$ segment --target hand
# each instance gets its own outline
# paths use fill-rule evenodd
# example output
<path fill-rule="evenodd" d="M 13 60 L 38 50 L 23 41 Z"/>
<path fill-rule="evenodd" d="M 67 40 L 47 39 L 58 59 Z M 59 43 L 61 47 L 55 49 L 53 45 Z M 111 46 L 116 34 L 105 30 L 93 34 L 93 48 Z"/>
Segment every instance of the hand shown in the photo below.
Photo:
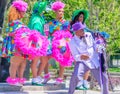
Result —
<path fill-rule="evenodd" d="M 89 58 L 89 56 L 87 55 L 82 55 L 80 56 L 81 60 L 88 60 Z"/>

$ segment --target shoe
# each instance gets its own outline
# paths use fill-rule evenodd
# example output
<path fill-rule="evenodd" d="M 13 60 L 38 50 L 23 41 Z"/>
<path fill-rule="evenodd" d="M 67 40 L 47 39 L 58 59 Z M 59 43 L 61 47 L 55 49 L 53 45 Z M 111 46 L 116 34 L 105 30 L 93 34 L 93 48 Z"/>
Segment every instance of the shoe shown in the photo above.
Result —
<path fill-rule="evenodd" d="M 50 79 L 50 73 L 49 73 L 45 75 L 44 78 L 43 82 L 41 83 L 46 84 Z"/>
<path fill-rule="evenodd" d="M 17 78 L 13 78 L 9 77 L 6 79 L 6 82 L 10 85 L 19 86 L 23 86 L 21 83 L 20 84 Z"/>
<path fill-rule="evenodd" d="M 42 78 L 40 77 L 35 77 L 37 78 L 33 78 L 32 81 L 32 85 L 41 86 L 43 86 L 42 82 Z"/>
<path fill-rule="evenodd" d="M 32 82 L 32 85 L 39 86 L 45 86 L 40 82 Z"/>
<path fill-rule="evenodd" d="M 89 86 L 88 81 L 84 80 L 83 82 L 83 86 L 84 88 L 89 89 Z"/>
<path fill-rule="evenodd" d="M 78 82 L 77 87 L 79 87 L 83 85 L 83 81 L 85 80 L 82 80 Z"/>
<path fill-rule="evenodd" d="M 57 78 L 54 84 L 54 85 L 58 85 L 63 83 L 63 79 L 61 78 Z"/>
<path fill-rule="evenodd" d="M 43 80 L 41 76 L 37 76 L 37 80 L 41 82 L 43 81 Z"/>
<path fill-rule="evenodd" d="M 87 89 L 83 87 L 83 85 L 80 86 L 75 88 L 77 90 L 85 90 Z"/>
<path fill-rule="evenodd" d="M 23 85 L 25 84 L 26 79 L 24 78 L 17 78 L 19 83 Z"/>

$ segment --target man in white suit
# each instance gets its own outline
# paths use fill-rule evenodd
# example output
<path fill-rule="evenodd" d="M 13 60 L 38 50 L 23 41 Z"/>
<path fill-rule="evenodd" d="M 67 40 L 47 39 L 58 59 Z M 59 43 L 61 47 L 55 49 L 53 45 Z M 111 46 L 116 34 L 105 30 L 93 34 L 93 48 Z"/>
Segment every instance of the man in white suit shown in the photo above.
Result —
<path fill-rule="evenodd" d="M 83 76 L 86 71 L 91 70 L 91 72 L 98 82 L 101 87 L 101 91 L 102 93 L 100 94 L 109 94 L 108 85 L 108 77 L 106 72 L 102 72 L 100 66 L 99 58 L 97 50 L 95 47 L 94 40 L 91 34 L 92 33 L 86 32 L 84 32 L 85 25 L 80 22 L 78 22 L 74 24 L 73 23 L 72 28 L 75 33 L 74 37 L 71 40 L 69 44 L 70 49 L 73 56 L 76 62 L 75 66 L 74 71 L 71 78 L 70 83 L 68 94 L 74 94 L 75 88 L 76 87 L 78 82 L 83 79 Z"/>

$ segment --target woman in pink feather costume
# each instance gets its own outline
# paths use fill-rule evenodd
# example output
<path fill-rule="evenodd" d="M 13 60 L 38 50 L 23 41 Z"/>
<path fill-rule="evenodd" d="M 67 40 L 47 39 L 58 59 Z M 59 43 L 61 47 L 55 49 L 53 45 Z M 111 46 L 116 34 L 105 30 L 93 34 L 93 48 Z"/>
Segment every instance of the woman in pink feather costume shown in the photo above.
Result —
<path fill-rule="evenodd" d="M 68 38 L 68 41 L 71 37 L 70 32 L 69 33 L 70 27 L 69 22 L 64 19 L 64 9 L 65 5 L 64 3 L 60 1 L 57 1 L 53 3 L 51 7 L 51 9 L 55 12 L 56 18 L 47 23 L 46 27 L 47 26 L 49 26 L 48 29 L 50 30 L 45 30 L 45 32 L 49 32 L 48 37 L 48 38 L 50 41 L 52 45 L 53 46 L 49 48 L 52 48 L 51 54 L 52 54 L 51 56 L 57 61 L 59 61 L 59 72 L 58 76 L 55 81 L 54 83 L 55 85 L 57 84 L 61 84 L 63 82 L 64 74 L 63 76 L 64 72 L 66 66 L 70 66 L 71 64 L 72 59 L 70 53 L 69 54 L 69 49 L 67 45 L 67 41 L 68 42 L 66 39 Z M 48 71 L 48 64 L 45 68 L 45 72 L 44 81 L 43 83 L 45 84 L 46 83 L 50 80 L 50 73 Z M 63 40 L 65 44 L 66 45 L 61 44 L 62 42 Z M 48 57 L 48 61 L 50 58 L 51 57 Z M 67 38 L 64 37 L 67 36 Z"/>
<path fill-rule="evenodd" d="M 11 57 L 10 60 L 10 67 L 9 69 L 10 77 L 8 77 L 6 81 L 7 81 L 8 84 L 13 85 L 17 85 L 17 86 L 19 85 L 20 86 L 24 84 L 25 80 L 25 78 L 23 78 L 24 71 L 26 66 L 26 58 L 24 58 L 24 56 L 20 50 L 18 49 L 20 48 L 16 48 L 16 44 L 14 42 L 15 34 L 16 30 L 20 29 L 21 28 L 26 28 L 26 26 L 20 21 L 22 17 L 23 18 L 28 6 L 29 5 L 25 2 L 21 0 L 16 0 L 18 1 L 14 1 L 11 6 L 9 10 L 8 16 L 8 20 L 9 24 L 7 30 L 6 30 L 8 34 L 6 42 L 4 41 L 6 44 L 6 45 L 3 44 L 6 48 L 2 51 L 5 56 L 6 53 L 6 56 L 10 56 Z M 18 77 L 15 76 L 18 75 Z"/>

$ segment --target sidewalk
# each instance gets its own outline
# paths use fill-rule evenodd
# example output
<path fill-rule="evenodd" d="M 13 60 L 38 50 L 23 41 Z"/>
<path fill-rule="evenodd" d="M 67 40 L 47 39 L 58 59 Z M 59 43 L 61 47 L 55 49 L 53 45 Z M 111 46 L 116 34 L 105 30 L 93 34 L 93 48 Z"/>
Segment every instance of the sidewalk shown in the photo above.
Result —
<path fill-rule="evenodd" d="M 54 91 L 31 91 L 17 92 L 0 92 L 0 94 L 67 94 L 68 90 L 56 90 Z M 85 92 L 87 93 L 85 94 L 100 94 L 100 91 L 97 91 L 89 90 Z M 80 92 L 80 90 L 76 90 L 74 94 L 84 94 L 86 93 L 83 93 L 82 89 Z M 116 92 L 110 92 L 110 94 L 120 94 L 120 91 Z"/>
<path fill-rule="evenodd" d="M 28 81 L 25 86 L 20 87 L 12 86 L 9 85 L 5 83 L 0 83 L 0 94 L 67 94 L 69 85 L 69 81 L 66 81 L 65 84 L 59 85 L 54 86 L 53 84 L 54 80 L 51 80 L 47 85 L 43 86 L 32 86 L 30 82 L 32 81 Z M 87 90 L 86 93 L 84 92 L 86 91 L 80 90 L 76 90 L 74 94 L 96 94 L 100 94 L 100 91 L 91 90 Z M 111 92 L 109 93 L 112 94 L 120 94 L 120 89 L 119 91 Z"/>

